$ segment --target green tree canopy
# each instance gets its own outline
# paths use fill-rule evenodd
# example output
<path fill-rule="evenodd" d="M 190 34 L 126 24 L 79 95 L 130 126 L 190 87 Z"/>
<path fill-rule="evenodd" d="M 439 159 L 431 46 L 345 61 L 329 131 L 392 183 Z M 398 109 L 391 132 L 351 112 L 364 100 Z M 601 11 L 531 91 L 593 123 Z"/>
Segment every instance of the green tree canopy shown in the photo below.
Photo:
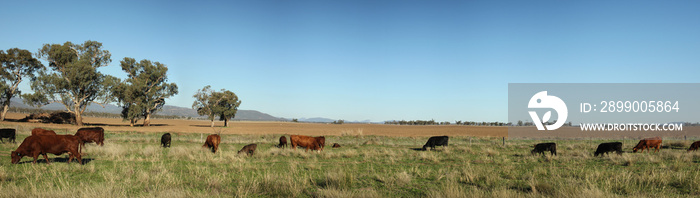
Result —
<path fill-rule="evenodd" d="M 195 100 L 192 106 L 193 109 L 196 109 L 199 115 L 206 115 L 211 121 L 211 126 L 214 127 L 214 119 L 218 117 L 219 119 L 224 121 L 224 126 L 228 126 L 228 121 L 234 118 L 238 108 L 241 103 L 236 94 L 230 91 L 223 89 L 219 92 L 212 90 L 211 86 L 207 85 L 202 89 L 198 90 L 194 96 Z"/>
<path fill-rule="evenodd" d="M 35 93 L 28 95 L 23 95 L 26 102 L 34 106 L 42 106 L 54 102 L 63 104 L 68 112 L 75 113 L 76 119 L 76 124 L 82 127 L 82 114 L 90 103 L 95 103 L 101 105 L 110 101 L 110 90 L 120 81 L 115 77 L 97 72 L 97 68 L 107 66 L 111 61 L 111 55 L 109 51 L 102 49 L 102 43 L 94 41 L 87 41 L 82 44 L 75 44 L 68 42 L 62 44 L 46 44 L 37 52 L 38 56 L 48 61 L 49 67 L 53 70 L 48 72 L 40 71 L 36 80 L 32 81 L 31 86 Z"/>
<path fill-rule="evenodd" d="M 132 58 L 126 57 L 120 63 L 123 71 L 127 73 L 128 77 L 124 81 L 114 88 L 114 95 L 122 106 L 122 117 L 126 120 L 130 120 L 132 126 L 138 118 L 144 117 L 143 126 L 149 126 L 151 116 L 165 105 L 165 99 L 178 94 L 178 86 L 174 83 L 167 83 L 168 79 L 166 74 L 168 69 L 166 65 L 148 60 L 144 59 L 139 62 Z"/>
<path fill-rule="evenodd" d="M 9 107 L 11 99 L 16 95 L 20 95 L 21 91 L 17 88 L 25 76 L 34 79 L 35 77 L 35 72 L 44 69 L 43 64 L 31 55 L 33 54 L 27 50 L 15 48 L 7 49 L 7 52 L 0 50 L 0 65 L 2 66 L 2 70 L 0 70 L 0 104 L 2 104 L 0 117 L 0 121 L 4 120 Z"/>

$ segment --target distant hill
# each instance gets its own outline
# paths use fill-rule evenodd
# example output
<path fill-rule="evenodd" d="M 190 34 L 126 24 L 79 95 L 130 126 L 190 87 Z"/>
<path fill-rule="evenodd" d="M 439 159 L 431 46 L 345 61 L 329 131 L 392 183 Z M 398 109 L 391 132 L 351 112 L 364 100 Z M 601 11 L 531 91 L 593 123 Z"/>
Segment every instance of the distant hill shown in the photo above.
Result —
<path fill-rule="evenodd" d="M 336 121 L 337 120 L 326 118 L 317 117 L 315 118 L 302 118 L 298 119 L 298 121 L 303 122 L 318 122 L 323 123 Z"/>
<path fill-rule="evenodd" d="M 245 121 L 287 121 L 286 119 L 282 118 L 275 117 L 271 115 L 254 110 L 241 110 L 239 109 L 234 120 Z M 195 110 L 190 108 L 181 107 L 169 105 L 165 105 L 162 110 L 157 113 L 159 115 L 170 115 L 186 117 L 199 118 L 206 118 L 203 116 L 199 116 Z M 120 114 L 122 109 L 115 105 L 110 104 L 104 105 L 104 109 L 102 106 L 94 104 L 90 104 L 86 111 L 91 112 L 100 112 L 107 113 Z M 22 100 L 14 97 L 11 101 L 11 107 L 34 109 L 34 107 L 24 104 Z M 53 103 L 40 108 L 47 110 L 65 110 L 65 107 L 62 105 L 57 103 Z"/>

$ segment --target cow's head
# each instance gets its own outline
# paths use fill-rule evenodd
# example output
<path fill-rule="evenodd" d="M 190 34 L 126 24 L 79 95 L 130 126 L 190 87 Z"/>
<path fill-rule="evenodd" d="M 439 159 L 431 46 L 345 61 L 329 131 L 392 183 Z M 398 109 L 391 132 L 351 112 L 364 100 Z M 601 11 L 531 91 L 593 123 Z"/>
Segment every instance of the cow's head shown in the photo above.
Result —
<path fill-rule="evenodd" d="M 638 150 L 638 148 L 636 147 L 635 148 L 634 146 L 633 151 L 635 154 Z"/>
<path fill-rule="evenodd" d="M 12 151 L 11 154 L 11 163 L 13 164 L 17 164 L 23 156 L 21 153 L 14 151 Z"/>

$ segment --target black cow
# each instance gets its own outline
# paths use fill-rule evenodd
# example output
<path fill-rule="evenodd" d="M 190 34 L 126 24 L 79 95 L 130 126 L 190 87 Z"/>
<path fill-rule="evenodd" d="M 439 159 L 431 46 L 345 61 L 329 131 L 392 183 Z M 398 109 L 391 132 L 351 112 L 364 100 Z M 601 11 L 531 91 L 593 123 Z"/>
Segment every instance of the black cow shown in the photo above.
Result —
<path fill-rule="evenodd" d="M 161 139 L 161 143 L 162 147 L 166 148 L 171 146 L 171 135 L 170 133 L 166 133 L 162 135 Z"/>
<path fill-rule="evenodd" d="M 606 143 L 602 143 L 598 145 L 596 152 L 595 150 L 594 156 L 598 156 L 598 155 L 602 156 L 607 153 L 615 151 L 618 155 L 621 155 L 622 153 L 622 143 L 620 142 L 610 142 Z"/>
<path fill-rule="evenodd" d="M 3 142 L 2 142 L 2 138 L 8 138 L 8 141 L 10 141 L 13 143 L 17 143 L 15 142 L 16 136 L 16 129 L 10 128 L 2 128 L 4 129 L 0 129 L 0 142 L 5 143 Z"/>
<path fill-rule="evenodd" d="M 432 148 L 432 150 L 434 150 L 436 146 L 448 146 L 448 142 L 449 138 L 448 136 L 432 136 L 434 137 L 430 137 L 426 144 L 423 146 L 423 150 L 427 150 L 428 147 Z"/>
<path fill-rule="evenodd" d="M 532 149 L 531 154 L 539 153 L 543 155 L 545 151 L 550 151 L 552 155 L 557 155 L 556 150 L 556 143 L 540 143 L 535 145 L 533 151 Z"/>

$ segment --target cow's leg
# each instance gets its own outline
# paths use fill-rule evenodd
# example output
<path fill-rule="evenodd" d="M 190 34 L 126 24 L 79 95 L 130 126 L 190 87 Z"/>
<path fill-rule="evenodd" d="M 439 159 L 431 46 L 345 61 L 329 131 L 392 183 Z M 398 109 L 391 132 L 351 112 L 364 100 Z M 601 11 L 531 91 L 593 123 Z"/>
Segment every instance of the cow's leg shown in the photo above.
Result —
<path fill-rule="evenodd" d="M 48 165 L 49 164 L 50 164 L 49 160 L 46 153 L 43 154 L 43 155 Z"/>

